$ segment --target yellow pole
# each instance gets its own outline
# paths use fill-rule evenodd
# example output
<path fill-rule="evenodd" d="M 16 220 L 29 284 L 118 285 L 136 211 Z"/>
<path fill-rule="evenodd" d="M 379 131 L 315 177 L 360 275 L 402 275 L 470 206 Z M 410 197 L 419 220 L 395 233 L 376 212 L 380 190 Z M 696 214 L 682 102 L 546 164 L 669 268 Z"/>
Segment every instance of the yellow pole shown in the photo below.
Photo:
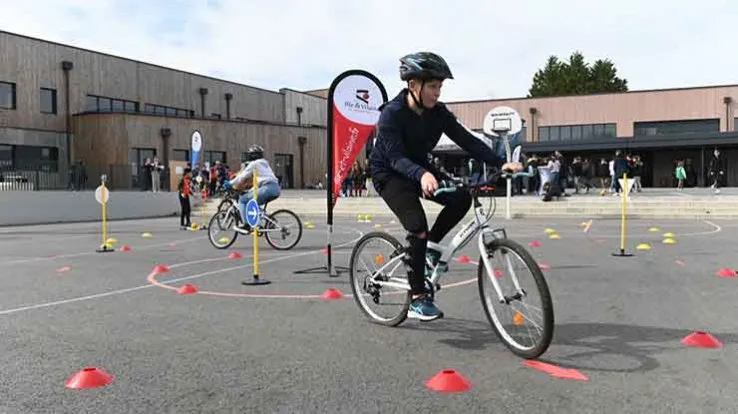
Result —
<path fill-rule="evenodd" d="M 200 229 L 203 230 L 206 228 L 206 208 L 207 194 L 207 190 L 202 190 L 201 192 L 202 202 L 203 200 L 201 207 L 201 222 Z"/>
<path fill-rule="evenodd" d="M 106 217 L 106 201 L 107 189 L 103 180 L 102 185 L 102 218 L 103 232 L 102 245 L 103 249 L 107 249 L 107 240 Z"/>
<path fill-rule="evenodd" d="M 627 172 L 624 175 L 624 183 L 623 181 L 624 186 L 623 191 L 622 205 L 622 209 L 621 238 L 621 253 L 625 253 L 626 235 L 626 210 L 628 193 L 627 188 L 627 179 L 628 181 Z"/>
<path fill-rule="evenodd" d="M 258 222 L 254 229 L 254 277 L 258 279 L 259 273 L 258 248 L 259 226 L 259 222 Z M 255 168 L 253 174 L 252 187 L 254 196 L 254 200 L 258 203 L 258 174 Z"/>

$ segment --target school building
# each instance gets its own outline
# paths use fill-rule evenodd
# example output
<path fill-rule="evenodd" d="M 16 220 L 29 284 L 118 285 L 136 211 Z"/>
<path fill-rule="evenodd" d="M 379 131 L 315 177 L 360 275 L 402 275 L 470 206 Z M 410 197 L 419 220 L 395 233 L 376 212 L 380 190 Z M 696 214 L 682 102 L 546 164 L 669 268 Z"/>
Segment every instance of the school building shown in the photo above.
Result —
<path fill-rule="evenodd" d="M 70 46 L 0 31 L 0 189 L 14 187 L 8 183 L 23 181 L 28 189 L 66 189 L 71 180 L 89 190 L 98 187 L 100 175 L 107 174 L 110 187 L 121 190 L 144 188 L 142 166 L 146 160 L 156 157 L 165 167 L 161 181 L 164 190 L 172 188 L 177 168 L 191 159 L 191 134 L 197 129 L 203 137 L 201 161 L 212 164 L 217 160 L 238 171 L 247 147 L 253 143 L 261 144 L 284 188 L 300 188 L 325 180 L 326 152 L 326 99 L 290 89 L 272 91 L 176 70 Z"/>
<path fill-rule="evenodd" d="M 191 135 L 196 130 L 203 134 L 202 162 L 213 163 L 217 160 L 238 170 L 248 144 L 259 143 L 265 147 L 267 156 L 285 188 L 304 188 L 321 181 L 325 184 L 326 158 L 327 90 L 298 91 L 285 88 L 276 92 L 11 33 L 0 31 L 0 190 L 11 180 L 24 180 L 33 189 L 63 189 L 80 180 L 80 165 L 84 166 L 87 190 L 97 186 L 100 174 L 106 174 L 113 189 L 142 189 L 142 166 L 146 160 L 156 157 L 167 167 L 161 180 L 163 189 L 171 188 L 175 170 L 190 159 Z M 715 147 L 728 159 L 727 185 L 738 185 L 738 168 L 730 168 L 738 158 L 738 137 L 735 114 L 738 84 L 593 95 L 448 102 L 450 109 L 472 130 L 481 131 L 483 118 L 490 109 L 504 104 L 517 110 L 525 122 L 520 137 L 524 153 L 547 155 L 558 149 L 569 159 L 577 155 L 595 159 L 612 157 L 617 149 L 641 155 L 645 163 L 644 186 L 671 186 L 675 160 L 686 160 L 696 186 L 707 186 L 706 170 Z M 447 162 L 460 164 L 469 155 L 454 147 L 437 151 Z"/>
<path fill-rule="evenodd" d="M 707 178 L 707 169 L 715 147 L 728 162 L 727 185 L 738 186 L 738 168 L 731 168 L 738 160 L 738 134 L 736 130 L 738 98 L 738 85 L 724 85 L 671 89 L 630 91 L 632 92 L 542 98 L 522 98 L 447 102 L 448 106 L 467 127 L 481 133 L 485 116 L 493 107 L 506 106 L 516 109 L 523 120 L 524 126 L 518 138 L 525 153 L 546 156 L 558 150 L 569 160 L 578 155 L 595 160 L 612 158 L 617 149 L 640 155 L 644 161 L 645 175 L 642 180 L 644 186 L 659 187 L 672 187 L 676 160 L 684 160 L 687 171 L 692 173 L 687 182 L 697 186 L 708 186 L 712 183 Z M 469 156 L 449 140 L 444 139 L 435 154 L 443 159 L 447 168 L 461 167 Z M 317 96 L 326 96 L 327 90 L 309 91 Z"/>

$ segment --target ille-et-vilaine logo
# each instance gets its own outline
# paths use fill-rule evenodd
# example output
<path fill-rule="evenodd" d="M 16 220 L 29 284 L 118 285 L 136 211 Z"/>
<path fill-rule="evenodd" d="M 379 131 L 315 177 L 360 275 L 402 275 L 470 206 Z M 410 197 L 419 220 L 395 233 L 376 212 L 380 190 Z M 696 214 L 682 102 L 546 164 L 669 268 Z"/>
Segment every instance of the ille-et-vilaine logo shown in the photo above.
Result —
<path fill-rule="evenodd" d="M 365 103 L 368 104 L 370 99 L 369 91 L 365 89 L 357 89 L 356 92 L 356 98 Z"/>

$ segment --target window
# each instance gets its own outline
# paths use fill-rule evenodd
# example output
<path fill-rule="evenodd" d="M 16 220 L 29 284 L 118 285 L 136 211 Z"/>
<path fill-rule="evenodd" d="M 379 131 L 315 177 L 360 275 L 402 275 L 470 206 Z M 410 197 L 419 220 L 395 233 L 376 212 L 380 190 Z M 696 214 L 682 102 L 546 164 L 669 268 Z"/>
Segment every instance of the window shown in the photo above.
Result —
<path fill-rule="evenodd" d="M 212 167 L 215 163 L 215 161 L 219 161 L 224 164 L 226 163 L 226 152 L 212 151 L 205 151 L 203 155 L 203 163 L 209 163 Z"/>
<path fill-rule="evenodd" d="M 190 160 L 190 151 L 188 150 L 180 150 L 176 149 L 174 150 L 173 151 L 173 161 L 182 161 L 189 162 Z"/>
<path fill-rule="evenodd" d="M 50 114 L 57 114 L 57 92 L 55 89 L 45 88 L 40 88 L 40 107 L 41 113 Z"/>
<path fill-rule="evenodd" d="M 679 134 L 690 133 L 703 133 L 720 132 L 720 119 L 705 119 L 701 120 L 664 121 L 652 122 L 634 122 L 634 135 L 638 136 L 649 135 Z"/>
<path fill-rule="evenodd" d="M 58 172 L 58 153 L 59 149 L 55 147 L 47 147 L 23 145 L 0 145 L 0 167 L 8 169 L 32 171 Z"/>
<path fill-rule="evenodd" d="M 617 136 L 615 123 L 608 123 L 604 124 L 571 125 L 553 126 L 543 126 L 538 128 L 539 141 L 559 141 L 584 140 L 596 138 L 613 137 Z"/>
<path fill-rule="evenodd" d="M 16 109 L 16 84 L 7 82 L 0 82 L 0 108 L 9 109 Z"/>
<path fill-rule="evenodd" d="M 171 107 L 147 103 L 144 106 L 144 113 L 157 115 L 171 117 L 193 117 L 195 112 L 190 110 L 179 108 Z"/>
<path fill-rule="evenodd" d="M 91 95 L 86 96 L 85 111 L 90 112 L 127 112 L 134 113 L 138 112 L 138 103 L 134 101 Z"/>

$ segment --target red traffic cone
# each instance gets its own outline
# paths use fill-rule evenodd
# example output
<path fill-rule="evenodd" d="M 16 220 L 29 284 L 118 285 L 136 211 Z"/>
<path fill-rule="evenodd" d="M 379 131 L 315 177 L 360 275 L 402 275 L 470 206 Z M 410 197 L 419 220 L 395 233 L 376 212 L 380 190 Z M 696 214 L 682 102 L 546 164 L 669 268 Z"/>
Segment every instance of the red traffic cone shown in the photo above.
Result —
<path fill-rule="evenodd" d="M 79 371 L 73 375 L 65 382 L 65 387 L 73 389 L 87 389 L 101 387 L 105 386 L 114 381 L 114 377 L 111 375 L 95 367 L 87 367 L 80 371 Z"/>
<path fill-rule="evenodd" d="M 539 267 L 542 270 L 551 270 L 551 266 L 547 264 L 540 264 Z"/>
<path fill-rule="evenodd" d="M 155 274 L 166 273 L 170 270 L 168 266 L 160 264 L 159 264 L 155 266 L 152 272 L 153 273 Z"/>
<path fill-rule="evenodd" d="M 198 292 L 198 288 L 190 284 L 185 284 L 177 290 L 177 293 L 181 295 L 185 295 L 194 294 Z"/>
<path fill-rule="evenodd" d="M 130 246 L 126 245 L 122 245 L 120 249 L 121 252 L 128 252 L 132 250 Z"/>
<path fill-rule="evenodd" d="M 497 278 L 502 278 L 504 274 L 501 269 L 494 269 L 494 276 Z"/>
<path fill-rule="evenodd" d="M 440 372 L 433 377 L 426 381 L 425 386 L 432 390 L 440 392 L 462 392 L 469 391 L 472 387 L 470 382 L 465 378 L 454 370 L 444 370 Z"/>
<path fill-rule="evenodd" d="M 466 255 L 463 255 L 458 258 L 458 262 L 463 263 L 469 263 L 471 259 L 470 258 L 470 257 Z"/>
<path fill-rule="evenodd" d="M 719 340 L 710 334 L 702 331 L 698 331 L 689 335 L 682 339 L 681 343 L 686 346 L 690 347 L 703 348 L 721 348 L 722 344 Z"/>
<path fill-rule="evenodd" d="M 727 268 L 723 268 L 718 271 L 718 276 L 723 277 L 737 277 L 738 275 L 735 270 Z"/>
<path fill-rule="evenodd" d="M 236 252 L 232 252 L 228 257 L 230 259 L 242 259 L 243 257 L 240 253 Z"/>
<path fill-rule="evenodd" d="M 542 245 L 537 241 L 533 241 L 529 243 L 529 246 L 535 248 L 539 247 Z"/>
<path fill-rule="evenodd" d="M 320 251 L 324 254 L 328 254 L 328 250 L 329 249 L 325 248 Z"/>
<path fill-rule="evenodd" d="M 327 289 L 321 296 L 322 299 L 331 300 L 342 299 L 343 297 L 342 293 L 340 291 L 330 288 L 332 289 Z"/>

